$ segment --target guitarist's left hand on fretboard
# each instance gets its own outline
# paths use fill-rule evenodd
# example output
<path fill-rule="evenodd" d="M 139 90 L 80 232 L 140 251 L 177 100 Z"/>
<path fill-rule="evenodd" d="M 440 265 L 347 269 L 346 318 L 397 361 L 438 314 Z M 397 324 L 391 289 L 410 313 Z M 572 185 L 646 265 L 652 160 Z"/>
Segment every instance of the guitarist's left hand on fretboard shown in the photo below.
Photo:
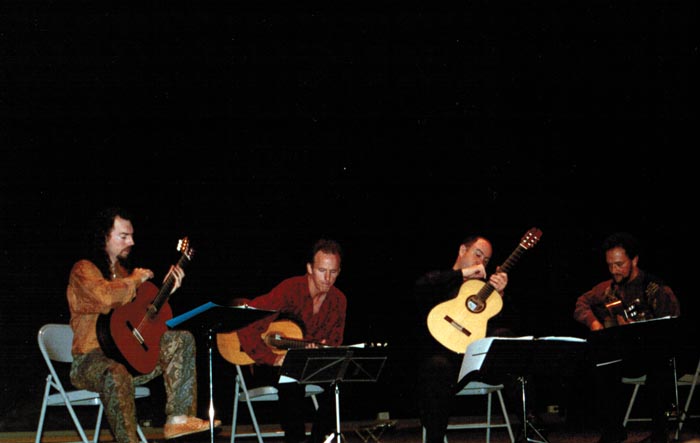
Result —
<path fill-rule="evenodd" d="M 170 268 L 168 273 L 164 279 L 165 282 L 169 278 L 173 278 L 174 280 L 172 284 L 173 286 L 170 294 L 174 293 L 182 284 L 182 280 L 184 279 L 185 273 L 181 267 L 173 264 Z"/>
<path fill-rule="evenodd" d="M 497 292 L 502 295 L 508 282 L 508 276 L 505 272 L 501 272 L 498 270 L 493 274 L 489 278 L 489 283 L 495 290 Z"/>

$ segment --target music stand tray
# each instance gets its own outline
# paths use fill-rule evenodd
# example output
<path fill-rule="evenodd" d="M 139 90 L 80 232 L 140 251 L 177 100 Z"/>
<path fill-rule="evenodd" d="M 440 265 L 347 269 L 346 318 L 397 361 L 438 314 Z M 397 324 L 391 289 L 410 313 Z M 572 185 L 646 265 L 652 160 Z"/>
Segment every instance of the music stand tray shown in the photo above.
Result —
<path fill-rule="evenodd" d="M 642 353 L 648 356 L 652 355 L 657 358 L 672 357 L 681 347 L 677 337 L 681 337 L 680 317 L 667 316 L 654 319 L 639 321 L 591 332 L 587 340 L 591 344 L 592 357 L 597 367 L 621 362 L 625 357 L 635 356 Z"/>
<path fill-rule="evenodd" d="M 233 306 L 225 306 L 217 304 L 213 302 L 208 302 L 197 307 L 185 313 L 166 321 L 166 325 L 171 328 L 194 330 L 203 328 L 209 331 L 224 332 L 228 332 L 239 329 L 276 312 L 272 311 L 255 308 L 247 305 Z"/>
<path fill-rule="evenodd" d="M 379 348 L 335 347 L 331 348 L 301 349 L 291 349 L 287 352 L 280 374 L 296 379 L 302 384 L 315 383 L 334 383 L 339 381 L 350 382 L 376 382 L 383 368 L 387 358 L 383 349 Z"/>
<path fill-rule="evenodd" d="M 336 431 L 328 437 L 324 443 L 330 443 L 334 437 L 337 437 L 337 443 L 341 443 L 339 401 L 339 382 L 376 382 L 383 368 L 387 358 L 383 348 L 365 348 L 348 346 L 344 347 L 304 349 L 290 349 L 286 354 L 280 375 L 292 378 L 303 384 L 316 383 L 330 383 L 334 385 L 335 393 Z"/>

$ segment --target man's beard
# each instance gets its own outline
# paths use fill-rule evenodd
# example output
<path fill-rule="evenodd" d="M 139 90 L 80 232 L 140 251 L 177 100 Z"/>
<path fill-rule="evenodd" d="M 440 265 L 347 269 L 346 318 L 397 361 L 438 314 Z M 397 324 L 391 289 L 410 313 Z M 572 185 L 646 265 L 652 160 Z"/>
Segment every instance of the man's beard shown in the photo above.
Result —
<path fill-rule="evenodd" d="M 131 249 L 130 248 L 123 250 L 117 257 L 117 259 L 122 266 L 127 269 L 131 269 L 131 263 L 129 259 L 129 257 Z"/>
<path fill-rule="evenodd" d="M 620 281 L 615 280 L 616 284 L 620 285 L 624 285 L 628 283 L 630 278 L 630 273 L 627 273 L 629 274 L 623 276 L 618 280 Z"/>

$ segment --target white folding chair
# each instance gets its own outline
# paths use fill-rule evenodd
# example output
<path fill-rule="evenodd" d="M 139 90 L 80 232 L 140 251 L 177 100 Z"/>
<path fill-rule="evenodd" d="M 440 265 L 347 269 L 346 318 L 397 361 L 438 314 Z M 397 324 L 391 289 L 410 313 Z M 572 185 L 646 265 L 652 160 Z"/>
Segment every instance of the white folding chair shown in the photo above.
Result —
<path fill-rule="evenodd" d="M 502 392 L 504 388 L 503 384 L 493 385 L 477 381 L 470 382 L 455 395 L 460 396 L 464 396 L 487 395 L 486 422 L 462 423 L 452 423 L 448 425 L 447 430 L 472 429 L 486 429 L 486 443 L 490 443 L 491 429 L 496 428 L 507 428 L 511 443 L 514 443 L 515 440 L 510 421 L 503 397 Z M 492 398 L 493 392 L 497 394 L 501 408 L 501 412 L 503 417 L 503 423 L 498 422 L 494 423 L 492 420 Z M 426 431 L 424 427 L 422 430 L 422 441 L 425 443 L 426 439 Z M 446 434 L 443 441 L 448 442 Z"/>
<path fill-rule="evenodd" d="M 41 443 L 46 412 L 48 406 L 65 406 L 73 421 L 82 443 L 90 443 L 76 414 L 73 406 L 98 406 L 98 411 L 92 443 L 97 443 L 99 440 L 101 423 L 104 411 L 104 407 L 98 393 L 87 390 L 65 390 L 52 362 L 71 363 L 73 359 L 71 352 L 73 333 L 69 324 L 46 324 L 39 330 L 37 339 L 41 353 L 49 370 L 46 382 L 39 421 L 35 439 L 35 443 Z M 146 387 L 136 387 L 135 392 L 135 398 L 141 398 L 150 396 L 150 390 Z M 142 442 L 148 442 L 139 425 L 137 431 Z"/>
<path fill-rule="evenodd" d="M 231 430 L 231 443 L 235 442 L 236 437 L 247 437 L 256 436 L 259 443 L 263 443 L 263 437 L 281 437 L 283 432 L 279 431 L 262 432 L 255 414 L 252 403 L 264 401 L 279 401 L 278 390 L 273 386 L 264 386 L 251 389 L 247 389 L 242 371 L 241 366 L 236 364 L 236 372 L 234 394 L 233 412 Z M 247 404 L 253 427 L 255 432 L 243 433 L 245 432 L 237 433 L 238 405 L 243 402 Z M 316 395 L 321 394 L 324 390 L 322 387 L 314 384 L 305 384 L 306 397 L 311 397 L 315 410 L 319 407 Z"/>
<path fill-rule="evenodd" d="M 689 418 L 698 418 L 700 415 L 689 415 L 688 413 L 694 392 L 695 388 L 698 384 L 699 380 L 700 364 L 699 360 L 694 373 L 684 375 L 675 379 L 674 391 L 676 404 L 680 406 L 679 388 L 685 387 L 689 387 L 689 391 L 685 399 L 685 403 L 682 409 L 679 409 L 681 418 L 678 422 L 675 438 L 677 440 L 685 420 Z M 622 377 L 622 383 L 634 386 L 628 405 L 622 425 L 626 427 L 629 422 L 651 421 L 651 417 L 640 417 L 632 416 L 633 408 L 641 386 L 644 386 L 646 381 L 646 375 L 634 378 L 626 377 Z"/>

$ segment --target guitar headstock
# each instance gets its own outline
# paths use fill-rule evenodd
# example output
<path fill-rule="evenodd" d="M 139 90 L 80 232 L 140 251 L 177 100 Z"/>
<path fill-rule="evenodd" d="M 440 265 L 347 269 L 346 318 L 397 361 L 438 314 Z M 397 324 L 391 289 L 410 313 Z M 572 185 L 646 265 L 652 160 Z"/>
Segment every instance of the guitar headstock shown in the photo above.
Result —
<path fill-rule="evenodd" d="M 190 260 L 191 260 L 195 252 L 195 250 L 191 248 L 188 237 L 185 237 L 179 240 L 178 241 L 177 250 Z"/>
<path fill-rule="evenodd" d="M 530 249 L 536 245 L 540 239 L 542 235 L 542 231 L 535 226 L 527 231 L 525 235 L 521 239 L 520 246 L 526 249 Z"/>

